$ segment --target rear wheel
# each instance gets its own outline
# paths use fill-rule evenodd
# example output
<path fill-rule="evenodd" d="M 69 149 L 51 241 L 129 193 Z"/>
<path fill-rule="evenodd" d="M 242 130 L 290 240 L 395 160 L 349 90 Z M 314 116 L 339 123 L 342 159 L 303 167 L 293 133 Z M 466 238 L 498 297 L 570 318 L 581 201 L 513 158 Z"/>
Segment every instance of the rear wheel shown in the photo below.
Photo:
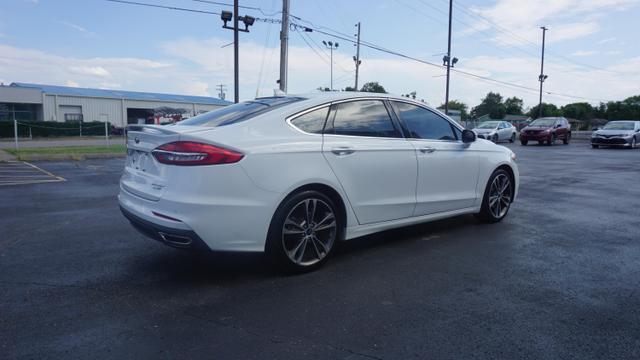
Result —
<path fill-rule="evenodd" d="M 538 145 L 543 145 L 544 143 L 544 141 L 542 140 L 538 140 Z"/>
<path fill-rule="evenodd" d="M 522 140 L 520 141 L 521 145 L 526 146 L 528 143 L 528 141 L 526 140 Z"/>
<path fill-rule="evenodd" d="M 570 143 L 571 135 L 571 133 L 567 133 L 564 138 L 562 143 L 566 145 Z"/>
<path fill-rule="evenodd" d="M 510 138 L 509 141 L 510 143 L 514 143 L 516 139 L 516 135 L 517 134 L 513 133 Z"/>
<path fill-rule="evenodd" d="M 592 144 L 592 148 L 596 149 L 599 148 L 599 145 Z"/>
<path fill-rule="evenodd" d="M 632 138 L 631 149 L 635 149 L 637 146 L 637 142 L 635 136 Z"/>
<path fill-rule="evenodd" d="M 498 169 L 490 177 L 486 187 L 480 212 L 476 215 L 482 222 L 493 223 L 501 221 L 507 214 L 513 199 L 514 187 L 511 177 L 504 169 Z"/>
<path fill-rule="evenodd" d="M 315 270 L 323 264 L 328 258 L 336 244 L 341 224 L 336 211 L 336 206 L 330 198 L 317 191 L 310 190 L 300 192 L 290 196 L 278 207 L 271 223 L 267 240 L 267 251 L 272 258 L 284 270 L 297 273 Z"/>

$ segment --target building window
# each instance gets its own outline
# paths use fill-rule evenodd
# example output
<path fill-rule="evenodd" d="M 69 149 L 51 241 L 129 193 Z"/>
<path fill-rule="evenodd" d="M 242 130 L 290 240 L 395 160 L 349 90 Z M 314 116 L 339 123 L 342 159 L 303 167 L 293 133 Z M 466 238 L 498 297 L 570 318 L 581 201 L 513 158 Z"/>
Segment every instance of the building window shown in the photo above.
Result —
<path fill-rule="evenodd" d="M 64 116 L 65 122 L 82 122 L 83 120 L 83 114 L 71 113 L 65 113 Z"/>
<path fill-rule="evenodd" d="M 13 121 L 14 119 L 20 121 L 37 121 L 39 118 L 39 105 L 35 104 L 4 103 L 0 103 L 0 121 Z"/>

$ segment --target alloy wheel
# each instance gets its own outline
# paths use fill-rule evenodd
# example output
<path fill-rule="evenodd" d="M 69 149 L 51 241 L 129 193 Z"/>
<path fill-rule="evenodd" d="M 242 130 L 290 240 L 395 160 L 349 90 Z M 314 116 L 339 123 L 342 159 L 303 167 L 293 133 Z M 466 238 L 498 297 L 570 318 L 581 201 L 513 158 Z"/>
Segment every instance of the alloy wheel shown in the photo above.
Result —
<path fill-rule="evenodd" d="M 503 217 L 507 212 L 511 203 L 511 181 L 507 175 L 503 174 L 500 174 L 495 177 L 491 184 L 489 195 L 489 208 L 493 216 L 498 219 Z"/>
<path fill-rule="evenodd" d="M 323 200 L 316 198 L 307 198 L 296 204 L 288 214 L 285 219 L 282 230 L 282 243 L 284 251 L 290 260 L 296 264 L 302 266 L 311 266 L 321 261 L 329 253 L 335 242 L 337 231 L 337 227 L 336 218 L 332 208 Z"/>

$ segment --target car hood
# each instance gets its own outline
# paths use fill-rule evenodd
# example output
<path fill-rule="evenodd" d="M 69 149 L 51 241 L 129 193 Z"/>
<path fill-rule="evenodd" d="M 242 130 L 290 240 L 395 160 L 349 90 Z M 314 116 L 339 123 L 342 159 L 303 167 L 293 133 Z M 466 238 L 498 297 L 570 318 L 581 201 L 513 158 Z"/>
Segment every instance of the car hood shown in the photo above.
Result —
<path fill-rule="evenodd" d="M 482 129 L 476 128 L 472 130 L 477 133 L 481 133 L 483 134 L 495 132 L 496 130 L 495 128 L 491 129 Z"/>
<path fill-rule="evenodd" d="M 628 136 L 632 134 L 634 132 L 631 130 L 616 130 L 610 129 L 612 130 L 607 130 L 601 129 L 603 130 L 598 130 L 593 133 L 595 135 L 605 135 L 609 136 L 616 135 Z"/>
<path fill-rule="evenodd" d="M 523 130 L 545 130 L 550 129 L 553 127 L 549 126 L 528 126 L 522 129 Z"/>

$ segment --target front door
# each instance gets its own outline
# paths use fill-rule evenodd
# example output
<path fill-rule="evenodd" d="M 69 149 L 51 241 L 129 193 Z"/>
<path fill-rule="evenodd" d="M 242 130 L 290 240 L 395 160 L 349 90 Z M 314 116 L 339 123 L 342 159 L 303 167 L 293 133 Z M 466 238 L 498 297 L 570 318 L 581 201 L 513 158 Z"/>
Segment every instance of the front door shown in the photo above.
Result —
<path fill-rule="evenodd" d="M 427 109 L 413 104 L 393 101 L 392 105 L 396 113 L 408 131 L 411 143 L 415 147 L 418 161 L 418 175 L 416 207 L 413 215 L 418 216 L 473 207 L 477 197 L 476 190 L 476 185 L 478 178 L 479 156 L 473 149 L 473 145 L 465 144 L 460 140 L 461 132 L 446 119 Z"/>
<path fill-rule="evenodd" d="M 404 138 L 399 128 L 392 119 L 383 101 L 379 100 L 354 100 L 333 105 L 323 136 L 323 154 L 333 170 L 344 190 L 360 224 L 366 224 L 409 217 L 413 215 L 416 199 L 417 162 L 415 150 L 409 141 Z"/>

